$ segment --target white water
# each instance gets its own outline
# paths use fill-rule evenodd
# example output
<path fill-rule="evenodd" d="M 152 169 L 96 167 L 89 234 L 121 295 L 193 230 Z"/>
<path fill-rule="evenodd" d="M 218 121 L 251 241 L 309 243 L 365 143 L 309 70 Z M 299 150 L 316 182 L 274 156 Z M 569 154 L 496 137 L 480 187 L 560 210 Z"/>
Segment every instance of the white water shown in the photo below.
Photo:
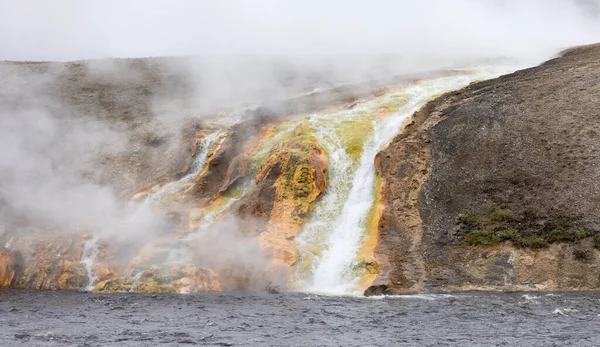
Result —
<path fill-rule="evenodd" d="M 148 195 L 145 201 L 147 205 L 152 206 L 158 203 L 163 199 L 177 193 L 191 184 L 196 176 L 201 172 L 205 165 L 210 149 L 214 146 L 216 142 L 224 136 L 224 132 L 215 132 L 207 135 L 198 143 L 196 152 L 187 174 L 178 180 L 169 183 L 162 186 L 159 190 L 152 194 Z"/>
<path fill-rule="evenodd" d="M 12 237 L 5 243 L 4 248 L 9 249 L 10 249 L 11 246 L 14 239 L 14 237 Z"/>
<path fill-rule="evenodd" d="M 251 190 L 255 183 L 253 179 L 259 167 L 249 167 L 249 171 L 247 174 L 247 179 L 242 179 L 241 187 L 237 193 L 226 198 L 226 202 L 214 209 L 207 209 L 200 219 L 196 229 L 175 242 L 166 260 L 166 264 L 184 264 L 190 261 L 189 242 L 194 240 L 204 231 L 228 211 L 231 206 L 237 201 L 241 199 Z M 255 162 L 261 162 L 268 154 L 274 143 L 277 143 L 287 132 L 291 132 L 296 126 L 298 122 L 289 122 L 289 124 L 284 125 L 273 137 L 261 145 L 248 159 L 248 161 Z M 185 184 L 178 181 L 172 183 L 181 186 Z"/>
<path fill-rule="evenodd" d="M 98 253 L 98 245 L 99 237 L 93 237 L 93 238 L 86 240 L 83 247 L 81 262 L 85 267 L 88 278 L 88 283 L 84 289 L 90 291 L 94 289 L 94 285 L 97 280 L 93 267 L 95 261 Z"/>
<path fill-rule="evenodd" d="M 368 215 L 373 205 L 376 172 L 374 168 L 374 157 L 399 131 L 408 118 L 426 102 L 437 94 L 460 88 L 475 80 L 492 78 L 515 69 L 475 70 L 471 74 L 424 81 L 409 86 L 402 91 L 408 98 L 408 102 L 395 112 L 375 122 L 373 136 L 366 140 L 358 165 L 354 165 L 352 159 L 347 155 L 334 131 L 324 126 L 315 126 L 319 133 L 318 140 L 325 148 L 329 156 L 329 168 L 328 185 L 325 195 L 317 205 L 311 219 L 297 239 L 300 252 L 300 261 L 312 261 L 311 274 L 307 279 L 300 278 L 303 291 L 330 294 L 347 294 L 355 291 L 361 276 L 355 270 L 360 260 L 358 258 L 365 232 Z M 351 117 L 356 113 L 356 108 L 336 116 Z M 310 119 L 317 124 L 318 117 L 313 115 Z M 312 248 L 311 251 L 301 251 Z"/>
<path fill-rule="evenodd" d="M 142 276 L 143 275 L 143 271 L 138 271 L 134 277 L 134 280 L 130 289 L 129 292 L 135 292 Z"/>

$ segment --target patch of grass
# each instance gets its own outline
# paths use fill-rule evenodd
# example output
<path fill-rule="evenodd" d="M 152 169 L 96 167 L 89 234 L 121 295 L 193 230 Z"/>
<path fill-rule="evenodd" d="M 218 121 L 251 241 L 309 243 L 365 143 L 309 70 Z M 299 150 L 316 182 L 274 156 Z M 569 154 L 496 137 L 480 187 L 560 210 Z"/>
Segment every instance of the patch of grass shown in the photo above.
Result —
<path fill-rule="evenodd" d="M 495 244 L 500 242 L 501 240 L 499 236 L 493 233 L 486 232 L 482 231 L 478 231 L 465 235 L 464 240 L 468 245 L 473 246 L 486 246 Z"/>
<path fill-rule="evenodd" d="M 469 214 L 458 217 L 457 222 L 464 234 L 463 240 L 467 245 L 476 246 L 489 246 L 507 241 L 512 242 L 515 246 L 523 248 L 538 249 L 546 247 L 551 243 L 560 242 L 575 242 L 593 236 L 595 246 L 600 249 L 600 237 L 589 231 L 582 230 L 576 227 L 574 219 L 568 216 L 556 216 L 552 218 L 539 216 L 530 211 L 525 211 L 519 216 L 508 210 L 496 208 L 492 208 L 482 214 Z"/>
<path fill-rule="evenodd" d="M 523 237 L 520 237 L 515 240 L 510 240 L 517 246 L 523 248 L 538 249 L 543 248 L 548 246 L 548 242 L 544 237 L 538 236 L 527 236 Z"/>
<path fill-rule="evenodd" d="M 599 249 L 600 249 L 600 234 L 595 234 L 593 237 L 593 242 L 594 248 Z"/>

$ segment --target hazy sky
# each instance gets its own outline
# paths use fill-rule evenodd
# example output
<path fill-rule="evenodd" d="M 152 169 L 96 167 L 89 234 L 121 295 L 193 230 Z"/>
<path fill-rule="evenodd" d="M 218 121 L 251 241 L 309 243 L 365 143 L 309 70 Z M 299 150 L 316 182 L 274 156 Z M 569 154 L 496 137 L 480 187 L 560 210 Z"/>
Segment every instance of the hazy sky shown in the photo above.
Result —
<path fill-rule="evenodd" d="M 593 7 L 598 5 L 598 0 L 373 0 L 366 1 L 350 0 L 214 0 L 0 0 L 0 60 L 72 60 L 84 58 L 180 55 L 226 55 L 233 54 L 302 55 L 395 54 L 501 55 L 530 54 L 558 49 L 575 44 L 600 41 L 600 19 L 593 15 Z"/>

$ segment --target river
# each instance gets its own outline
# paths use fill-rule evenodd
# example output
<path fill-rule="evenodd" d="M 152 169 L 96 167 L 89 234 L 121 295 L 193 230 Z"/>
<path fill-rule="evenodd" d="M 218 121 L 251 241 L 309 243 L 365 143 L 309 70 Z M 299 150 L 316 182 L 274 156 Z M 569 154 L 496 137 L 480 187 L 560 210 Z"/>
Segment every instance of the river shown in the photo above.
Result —
<path fill-rule="evenodd" d="M 600 323 L 600 293 L 486 293 L 436 294 L 370 298 L 347 296 L 323 296 L 302 293 L 260 294 L 238 294 L 210 293 L 190 295 L 162 294 L 104 294 L 68 291 L 51 292 L 0 291 L 0 346 L 179 346 L 188 345 L 211 346 L 599 346 L 600 340 L 597 328 Z"/>

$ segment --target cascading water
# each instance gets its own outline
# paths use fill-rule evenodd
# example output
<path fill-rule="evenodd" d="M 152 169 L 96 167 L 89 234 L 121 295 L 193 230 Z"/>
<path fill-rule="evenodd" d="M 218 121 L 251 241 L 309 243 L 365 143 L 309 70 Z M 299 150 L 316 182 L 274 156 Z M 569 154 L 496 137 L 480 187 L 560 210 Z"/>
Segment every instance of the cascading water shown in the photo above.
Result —
<path fill-rule="evenodd" d="M 81 262 L 85 267 L 88 278 L 88 283 L 84 289 L 89 291 L 93 290 L 97 278 L 94 272 L 93 267 L 95 261 L 98 253 L 98 245 L 99 237 L 94 237 L 85 241 L 83 248 Z"/>
<path fill-rule="evenodd" d="M 327 187 L 325 193 L 317 203 L 308 222 L 295 240 L 298 248 L 298 260 L 294 268 L 296 281 L 301 291 L 332 294 L 345 294 L 357 291 L 364 272 L 360 265 L 365 259 L 363 247 L 367 236 L 366 232 L 373 223 L 374 208 L 377 196 L 376 185 L 377 176 L 374 166 L 374 157 L 399 131 L 408 118 L 426 102 L 437 94 L 461 87 L 474 80 L 492 77 L 506 71 L 490 71 L 478 73 L 466 69 L 463 75 L 419 82 L 360 103 L 349 109 L 292 117 L 287 121 L 272 128 L 269 137 L 259 143 L 247 158 L 248 172 L 246 176 L 200 211 L 194 211 L 195 230 L 174 241 L 165 260 L 161 265 L 187 264 L 191 259 L 189 242 L 199 236 L 228 210 L 234 202 L 244 197 L 254 187 L 256 174 L 277 143 L 286 143 L 301 134 L 315 142 L 324 149 L 328 156 Z M 198 145 L 197 153 L 187 174 L 180 179 L 165 185 L 145 199 L 144 207 L 160 208 L 190 186 L 205 167 L 210 153 L 225 134 L 224 130 L 205 135 Z M 89 290 L 94 285 L 93 263 L 97 253 L 97 240 L 85 242 L 83 262 L 90 277 Z M 128 276 L 135 274 L 133 292 L 141 278 L 142 271 L 137 270 Z"/>
<path fill-rule="evenodd" d="M 14 236 L 12 237 L 5 243 L 4 248 L 9 249 L 10 249 L 11 246 L 13 241 L 14 241 Z"/>
<path fill-rule="evenodd" d="M 225 133 L 221 131 L 210 133 L 203 137 L 197 147 L 197 152 L 193 159 L 187 174 L 178 180 L 165 184 L 157 191 L 146 198 L 145 203 L 151 206 L 157 204 L 164 198 L 175 194 L 192 183 L 195 177 L 201 172 L 205 165 L 211 148 L 215 145 L 218 140 L 223 138 Z"/>
<path fill-rule="evenodd" d="M 475 80 L 491 78 L 509 70 L 465 71 L 465 75 L 422 81 L 409 86 L 398 92 L 366 102 L 353 109 L 331 115 L 312 115 L 311 120 L 319 141 L 325 148 L 329 156 L 328 186 L 324 196 L 317 205 L 312 217 L 296 240 L 300 253 L 299 262 L 296 267 L 296 277 L 303 291 L 336 294 L 350 293 L 356 290 L 361 277 L 355 270 L 360 263 L 359 255 L 368 222 L 369 214 L 374 204 L 376 172 L 374 166 L 374 157 L 399 131 L 408 118 L 426 102 L 438 94 L 459 88 Z M 395 98 L 405 98 L 405 103 L 379 120 L 375 119 L 371 120 L 373 128 L 372 135 L 364 140 L 362 152 L 356 165 L 345 151 L 335 131 L 336 122 L 324 125 L 322 120 L 334 117 L 341 121 L 357 117 L 365 117 L 365 110 L 375 110 L 378 104 L 384 104 Z"/>
<path fill-rule="evenodd" d="M 138 271 L 133 278 L 133 283 L 129 292 L 135 292 L 140 282 L 142 275 L 143 275 L 143 271 Z"/>
<path fill-rule="evenodd" d="M 224 214 L 237 201 L 245 196 L 251 189 L 254 184 L 254 178 L 260 166 L 250 164 L 248 170 L 246 177 L 241 180 L 235 192 L 221 197 L 225 200 L 221 202 L 216 206 L 209 206 L 199 219 L 197 228 L 192 232 L 177 240 L 170 251 L 166 261 L 167 264 L 183 264 L 189 261 L 190 255 L 188 251 L 189 242 L 194 240 Z M 295 128 L 299 122 L 298 120 L 293 120 L 282 125 L 275 135 L 260 145 L 250 155 L 247 159 L 249 163 L 262 163 L 262 161 L 268 154 L 274 143 L 278 142 Z M 180 187 L 186 184 L 184 183 L 180 184 L 178 180 L 177 182 L 172 182 Z M 174 194 L 170 190 L 169 194 Z"/>

